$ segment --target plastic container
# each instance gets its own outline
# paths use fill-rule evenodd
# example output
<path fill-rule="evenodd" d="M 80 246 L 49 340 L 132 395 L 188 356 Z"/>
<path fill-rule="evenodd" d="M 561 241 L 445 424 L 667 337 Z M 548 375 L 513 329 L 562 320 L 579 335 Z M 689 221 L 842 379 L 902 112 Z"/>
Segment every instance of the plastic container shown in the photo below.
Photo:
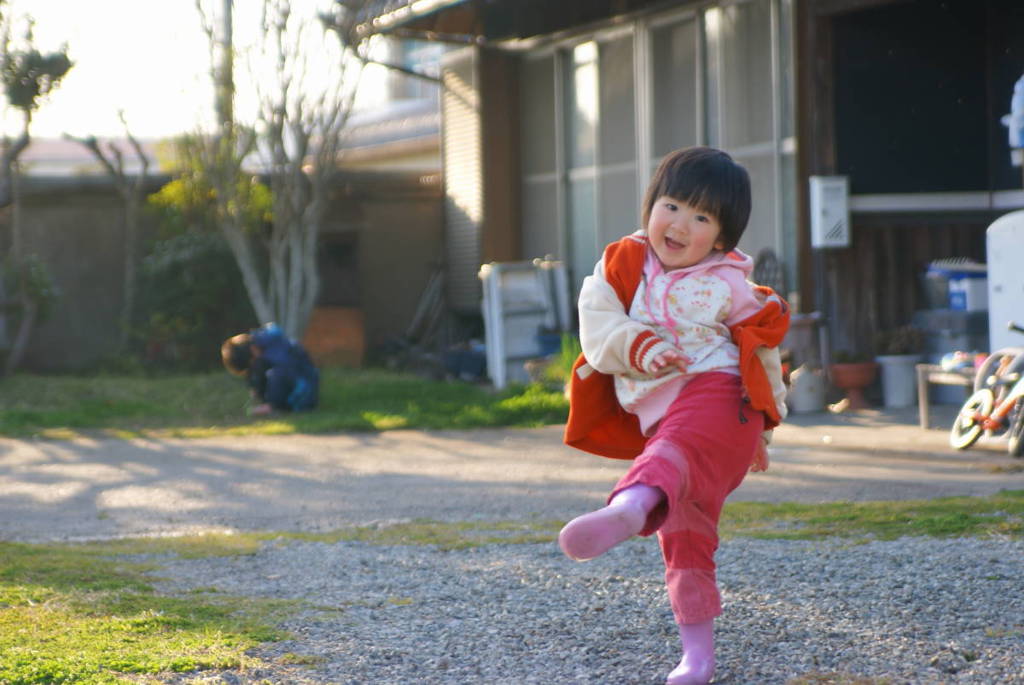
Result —
<path fill-rule="evenodd" d="M 935 266 L 929 266 L 924 276 L 923 281 L 926 304 L 928 309 L 944 309 L 948 308 L 949 296 L 949 271 Z"/>
<path fill-rule="evenodd" d="M 825 403 L 826 380 L 822 370 L 813 368 L 808 365 L 801 365 L 790 374 L 790 387 L 786 399 L 790 409 L 795 413 L 809 413 L 823 411 Z"/>
<path fill-rule="evenodd" d="M 916 365 L 921 359 L 921 355 L 881 355 L 875 358 L 881 365 L 883 400 L 885 408 L 903 408 L 915 405 L 917 398 L 916 373 Z"/>
<path fill-rule="evenodd" d="M 988 307 L 988 285 L 986 272 L 953 272 L 949 279 L 949 309 L 961 311 L 985 311 Z"/>
<path fill-rule="evenodd" d="M 981 264 L 965 258 L 951 258 L 931 262 L 923 278 L 925 297 L 929 309 L 950 309 L 960 311 L 985 311 L 988 305 L 987 268 L 985 264 Z"/>

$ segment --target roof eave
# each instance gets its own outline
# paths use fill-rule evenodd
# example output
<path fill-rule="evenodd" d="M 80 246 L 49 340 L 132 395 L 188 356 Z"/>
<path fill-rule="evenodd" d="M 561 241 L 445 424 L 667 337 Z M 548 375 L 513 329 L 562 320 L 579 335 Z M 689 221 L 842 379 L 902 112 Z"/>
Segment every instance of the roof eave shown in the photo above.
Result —
<path fill-rule="evenodd" d="M 377 34 L 388 34 L 400 29 L 417 29 L 416 23 L 432 15 L 457 5 L 466 3 L 470 0 L 412 0 L 401 6 L 372 18 L 357 27 L 357 34 L 366 37 Z"/>

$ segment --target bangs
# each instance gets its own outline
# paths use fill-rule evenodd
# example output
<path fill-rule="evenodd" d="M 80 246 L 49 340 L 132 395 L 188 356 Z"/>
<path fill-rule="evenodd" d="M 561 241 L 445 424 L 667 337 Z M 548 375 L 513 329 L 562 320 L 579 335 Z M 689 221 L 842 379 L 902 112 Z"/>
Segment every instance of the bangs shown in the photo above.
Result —
<path fill-rule="evenodd" d="M 727 208 L 735 205 L 742 195 L 743 185 L 734 164 L 723 164 L 723 155 L 702 155 L 682 156 L 671 162 L 662 178 L 663 188 L 659 188 L 659 195 L 666 195 L 685 202 L 691 206 L 720 219 Z"/>
<path fill-rule="evenodd" d="M 722 209 L 728 203 L 723 200 L 721 189 L 708 184 L 706 179 L 696 178 L 697 174 L 684 174 L 689 178 L 679 178 L 677 183 L 667 184 L 667 188 L 660 195 L 668 196 L 685 203 L 703 213 L 719 218 L 722 214 Z"/>

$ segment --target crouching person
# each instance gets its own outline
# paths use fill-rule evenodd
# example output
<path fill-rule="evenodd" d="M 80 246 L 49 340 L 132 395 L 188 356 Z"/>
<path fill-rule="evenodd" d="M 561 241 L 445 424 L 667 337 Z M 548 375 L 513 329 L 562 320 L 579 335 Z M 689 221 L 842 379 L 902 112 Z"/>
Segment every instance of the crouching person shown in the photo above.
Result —
<path fill-rule="evenodd" d="M 270 323 L 249 332 L 233 336 L 224 342 L 221 349 L 222 360 L 226 369 L 233 374 L 245 378 L 256 405 L 249 412 L 254 415 L 265 415 L 275 411 L 300 411 L 313 409 L 318 405 L 319 385 L 319 373 L 305 349 L 297 342 L 288 338 L 276 323 Z"/>

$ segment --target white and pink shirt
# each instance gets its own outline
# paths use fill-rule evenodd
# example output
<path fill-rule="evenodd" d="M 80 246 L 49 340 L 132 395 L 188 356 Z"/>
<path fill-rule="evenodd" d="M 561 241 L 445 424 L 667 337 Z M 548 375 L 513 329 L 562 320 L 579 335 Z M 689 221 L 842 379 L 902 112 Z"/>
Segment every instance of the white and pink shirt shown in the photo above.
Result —
<path fill-rule="evenodd" d="M 598 371 L 614 375 L 617 397 L 623 408 L 639 417 L 643 433 L 650 434 L 680 390 L 696 374 L 712 371 L 738 374 L 739 349 L 732 341 L 729 327 L 758 312 L 763 305 L 747 279 L 753 270 L 752 258 L 738 250 L 728 253 L 714 252 L 695 266 L 665 272 L 652 250 L 648 249 L 641 281 L 627 314 L 604 276 L 603 263 L 599 262 L 593 275 L 585 278 L 579 299 L 581 344 L 588 362 Z M 658 376 L 645 372 L 654 356 L 670 347 L 677 349 L 690 360 L 685 373 L 675 369 Z M 644 344 L 639 352 L 633 344 L 642 333 L 652 330 L 657 334 L 654 344 Z M 779 374 L 779 404 L 784 413 L 784 387 Z M 778 350 L 771 350 L 774 357 L 772 367 L 777 367 Z"/>

